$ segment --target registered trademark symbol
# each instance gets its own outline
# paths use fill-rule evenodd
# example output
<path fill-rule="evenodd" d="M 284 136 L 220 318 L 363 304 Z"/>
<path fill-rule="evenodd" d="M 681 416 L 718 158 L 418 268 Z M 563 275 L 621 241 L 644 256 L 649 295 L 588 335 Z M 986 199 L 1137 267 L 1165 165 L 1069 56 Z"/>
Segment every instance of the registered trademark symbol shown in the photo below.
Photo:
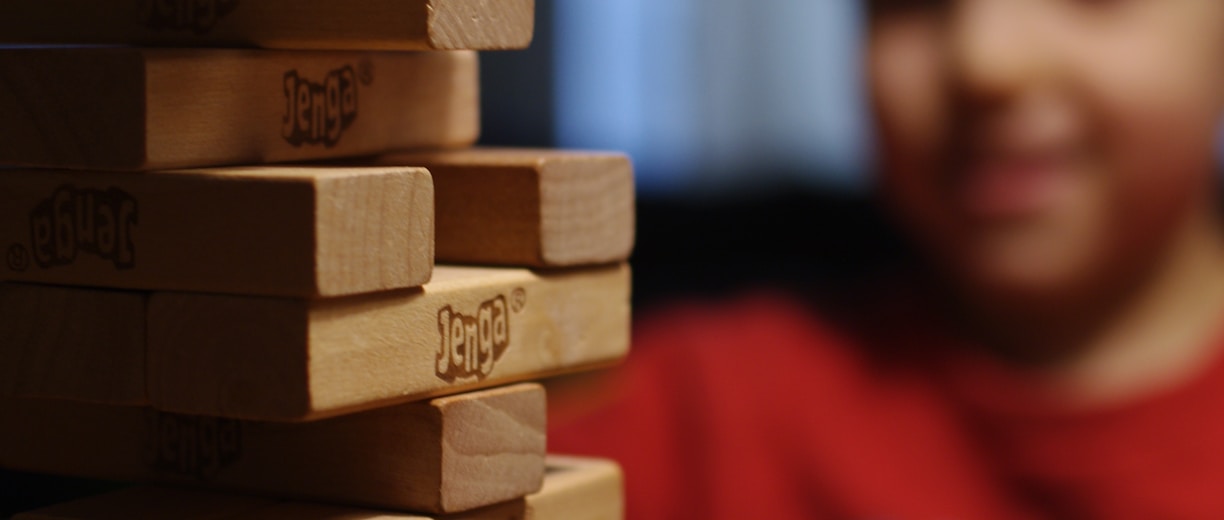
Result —
<path fill-rule="evenodd" d="M 23 272 L 29 268 L 30 260 L 28 252 L 24 247 L 19 244 L 13 244 L 9 249 L 7 253 L 7 264 L 10 270 L 17 272 Z"/>
<path fill-rule="evenodd" d="M 525 290 L 521 288 L 517 288 L 512 292 L 511 299 L 511 307 L 514 312 L 520 312 L 525 308 L 527 301 L 527 296 Z"/>
<path fill-rule="evenodd" d="M 362 59 L 358 64 L 358 80 L 364 85 L 368 86 L 372 84 L 374 80 L 374 67 L 372 61 L 368 59 Z"/>

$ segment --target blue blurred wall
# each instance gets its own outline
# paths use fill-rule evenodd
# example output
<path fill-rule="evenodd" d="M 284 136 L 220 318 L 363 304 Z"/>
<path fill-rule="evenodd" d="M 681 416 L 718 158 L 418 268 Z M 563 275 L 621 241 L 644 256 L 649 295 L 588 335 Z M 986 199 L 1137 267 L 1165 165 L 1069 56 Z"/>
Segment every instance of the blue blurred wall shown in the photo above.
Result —
<path fill-rule="evenodd" d="M 637 163 L 643 194 L 737 192 L 799 182 L 855 190 L 866 187 L 867 134 L 858 55 L 862 19 L 857 0 L 560 0 L 553 3 L 555 140 L 563 147 L 627 150 Z"/>

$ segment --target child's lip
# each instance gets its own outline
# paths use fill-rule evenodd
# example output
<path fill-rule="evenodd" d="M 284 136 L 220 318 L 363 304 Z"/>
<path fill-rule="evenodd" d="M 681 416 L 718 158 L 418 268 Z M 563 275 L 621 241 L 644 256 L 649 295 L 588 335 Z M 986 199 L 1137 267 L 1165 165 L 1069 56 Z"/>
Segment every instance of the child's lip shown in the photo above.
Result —
<path fill-rule="evenodd" d="M 953 191 L 954 202 L 967 217 L 974 220 L 1012 220 L 1036 215 L 1051 205 L 1064 189 L 1070 177 L 1070 165 L 1069 154 L 1050 151 L 1026 151 L 1017 153 L 1001 153 L 981 154 L 966 161 L 956 176 Z"/>

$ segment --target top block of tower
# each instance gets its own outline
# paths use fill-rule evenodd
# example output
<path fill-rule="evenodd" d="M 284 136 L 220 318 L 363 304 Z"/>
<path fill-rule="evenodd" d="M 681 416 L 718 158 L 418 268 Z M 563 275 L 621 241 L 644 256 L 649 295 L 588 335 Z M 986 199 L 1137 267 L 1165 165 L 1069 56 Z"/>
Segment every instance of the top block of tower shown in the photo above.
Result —
<path fill-rule="evenodd" d="M 161 46 L 247 47 L 282 49 L 340 50 L 504 50 L 525 48 L 531 43 L 534 27 L 534 0 L 85 0 L 6 0 L 0 3 L 0 43 L 23 44 L 126 44 Z"/>

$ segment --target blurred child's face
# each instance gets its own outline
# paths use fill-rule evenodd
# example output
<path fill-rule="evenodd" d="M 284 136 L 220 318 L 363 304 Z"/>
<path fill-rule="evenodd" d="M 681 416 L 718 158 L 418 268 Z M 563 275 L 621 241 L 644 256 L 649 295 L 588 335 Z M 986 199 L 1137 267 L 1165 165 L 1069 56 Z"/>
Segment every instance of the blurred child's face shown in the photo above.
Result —
<path fill-rule="evenodd" d="M 1208 213 L 1215 197 L 1213 140 L 1224 102 L 1224 0 L 875 0 L 873 7 L 868 59 L 873 98 L 882 136 L 885 195 L 913 234 L 962 285 L 987 298 L 1032 297 L 1047 301 L 1113 284 L 1167 248 L 1167 240 L 1183 232 L 1187 222 Z"/>

